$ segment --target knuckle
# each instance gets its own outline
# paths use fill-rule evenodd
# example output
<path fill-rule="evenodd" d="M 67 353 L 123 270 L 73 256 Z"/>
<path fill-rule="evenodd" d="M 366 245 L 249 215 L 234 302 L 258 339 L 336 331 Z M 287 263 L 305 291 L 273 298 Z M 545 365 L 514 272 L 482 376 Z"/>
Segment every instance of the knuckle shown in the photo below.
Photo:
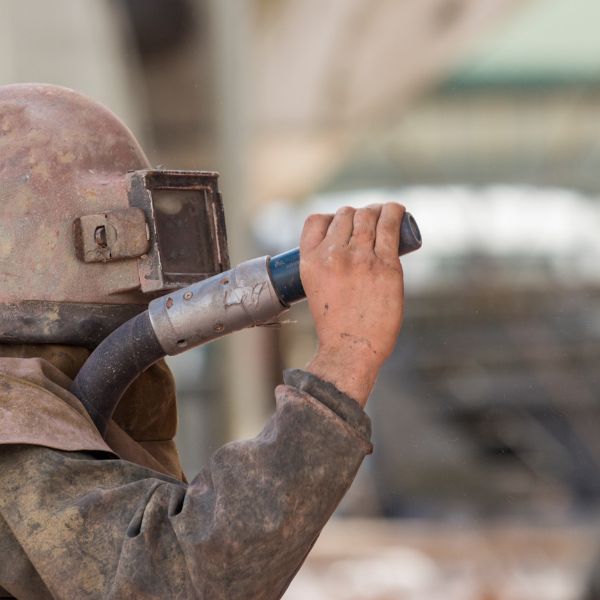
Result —
<path fill-rule="evenodd" d="M 327 257 L 327 261 L 329 265 L 336 267 L 342 267 L 347 265 L 350 259 L 349 252 L 343 249 L 336 247 L 329 249 Z"/>
<path fill-rule="evenodd" d="M 356 227 L 364 227 L 366 221 L 370 220 L 371 212 L 366 208 L 360 208 L 355 211 L 354 220 Z"/>
<path fill-rule="evenodd" d="M 324 214 L 314 213 L 305 218 L 305 225 L 309 226 L 315 225 L 320 223 L 328 217 Z"/>
<path fill-rule="evenodd" d="M 354 221 L 353 238 L 370 239 L 374 239 L 375 235 L 375 230 L 377 211 L 371 209 L 367 207 L 356 210 Z"/>
<path fill-rule="evenodd" d="M 362 207 L 356 210 L 356 215 L 362 218 L 371 218 L 379 213 L 379 209 L 374 205 L 370 205 L 372 206 Z"/>
<path fill-rule="evenodd" d="M 386 205 L 390 211 L 395 217 L 399 217 L 403 215 L 406 209 L 405 209 L 404 205 L 401 204 L 396 202 L 391 202 L 386 204 Z"/>
<path fill-rule="evenodd" d="M 386 206 L 391 207 L 398 210 L 405 210 L 405 206 L 401 203 L 396 201 L 389 201 L 391 202 L 386 202 Z"/>
<path fill-rule="evenodd" d="M 341 215 L 345 215 L 354 214 L 355 210 L 355 209 L 349 206 L 345 205 L 340 207 L 336 210 L 336 214 Z"/>
<path fill-rule="evenodd" d="M 343 248 L 336 246 L 331 246 L 328 253 L 333 259 L 338 260 L 343 260 L 345 257 L 347 253 Z"/>

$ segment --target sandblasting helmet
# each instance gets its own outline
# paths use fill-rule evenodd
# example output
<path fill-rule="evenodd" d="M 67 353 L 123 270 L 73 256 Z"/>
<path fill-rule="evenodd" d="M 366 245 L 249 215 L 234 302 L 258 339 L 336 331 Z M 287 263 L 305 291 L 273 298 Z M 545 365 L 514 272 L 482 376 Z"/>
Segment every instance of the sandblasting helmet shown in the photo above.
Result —
<path fill-rule="evenodd" d="M 119 325 L 144 309 L 152 298 L 170 289 L 177 289 L 229 268 L 223 211 L 215 173 L 198 171 L 168 171 L 151 169 L 147 159 L 131 132 L 108 109 L 69 89 L 48 85 L 26 84 L 0 87 L 0 342 L 57 343 L 94 346 Z"/>

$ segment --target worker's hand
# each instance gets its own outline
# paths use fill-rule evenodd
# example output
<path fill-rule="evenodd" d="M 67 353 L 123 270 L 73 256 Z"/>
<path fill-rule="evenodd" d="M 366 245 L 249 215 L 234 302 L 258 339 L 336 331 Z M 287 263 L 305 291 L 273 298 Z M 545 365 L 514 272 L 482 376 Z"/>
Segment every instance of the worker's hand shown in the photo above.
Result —
<path fill-rule="evenodd" d="M 392 351 L 401 326 L 403 315 L 403 275 L 398 253 L 400 228 L 404 207 L 394 202 L 357 209 L 346 207 L 340 208 L 335 215 L 311 215 L 305 222 L 300 245 L 300 269 L 302 282 L 316 327 L 319 344 L 317 353 L 307 367 L 308 371 L 331 383 L 364 406 L 367 400 L 381 366 Z"/>

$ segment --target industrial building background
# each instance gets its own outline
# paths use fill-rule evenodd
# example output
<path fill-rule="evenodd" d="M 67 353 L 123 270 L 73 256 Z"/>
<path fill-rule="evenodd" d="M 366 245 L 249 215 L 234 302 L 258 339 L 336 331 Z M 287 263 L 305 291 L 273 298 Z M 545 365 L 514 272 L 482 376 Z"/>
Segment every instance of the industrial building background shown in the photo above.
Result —
<path fill-rule="evenodd" d="M 96 0 L 3 1 L 0 22 L 0 84 L 36 80 L 70 86 L 105 103 L 133 129 L 156 166 L 220 170 L 232 262 L 296 246 L 303 219 L 311 210 L 330 211 L 342 204 L 364 205 L 378 199 L 403 201 L 420 224 L 425 247 L 404 260 L 407 299 L 405 323 L 396 351 L 384 369 L 368 409 L 374 422 L 375 451 L 287 594 L 285 600 L 580 600 L 587 593 L 600 543 L 600 105 L 600 4 L 590 0 Z M 306 307 L 297 306 L 279 327 L 244 332 L 174 359 L 180 405 L 179 443 L 187 475 L 192 477 L 223 442 L 257 433 L 273 406 L 272 390 L 285 367 L 303 367 L 316 343 Z"/>

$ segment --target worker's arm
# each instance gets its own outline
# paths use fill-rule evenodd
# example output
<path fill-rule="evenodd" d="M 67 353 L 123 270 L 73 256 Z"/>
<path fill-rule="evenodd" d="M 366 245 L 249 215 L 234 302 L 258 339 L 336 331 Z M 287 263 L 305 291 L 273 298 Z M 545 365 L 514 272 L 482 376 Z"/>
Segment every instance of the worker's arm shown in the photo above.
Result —
<path fill-rule="evenodd" d="M 277 388 L 277 410 L 257 438 L 225 445 L 214 454 L 206 468 L 188 485 L 123 460 L 99 460 L 90 454 L 63 452 L 35 446 L 0 446 L 0 548 L 11 560 L 0 561 L 0 585 L 19 598 L 203 598 L 212 600 L 279 599 L 351 482 L 364 456 L 370 451 L 368 419 L 353 400 L 303 370 L 286 373 L 289 384 Z"/>

